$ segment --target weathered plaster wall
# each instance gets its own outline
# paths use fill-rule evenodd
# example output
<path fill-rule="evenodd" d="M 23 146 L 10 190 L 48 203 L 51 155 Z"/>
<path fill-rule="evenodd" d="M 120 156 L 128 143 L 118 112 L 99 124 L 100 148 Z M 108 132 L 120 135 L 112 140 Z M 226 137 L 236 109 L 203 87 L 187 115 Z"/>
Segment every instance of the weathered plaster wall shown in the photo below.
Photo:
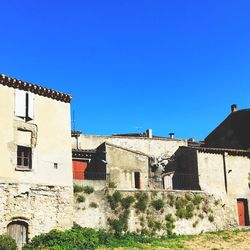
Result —
<path fill-rule="evenodd" d="M 98 147 L 101 143 L 107 142 L 126 148 L 142 152 L 146 154 L 158 157 L 161 156 L 172 156 L 180 146 L 187 146 L 187 140 L 166 139 L 148 138 L 132 137 L 106 136 L 102 136 L 86 135 L 82 134 L 79 138 L 79 149 L 93 149 Z M 76 148 L 76 139 L 72 137 L 72 144 L 73 148 Z"/>
<path fill-rule="evenodd" d="M 42 184 L 66 186 L 72 186 L 72 170 L 71 147 L 70 108 L 70 104 L 58 101 L 45 97 L 34 95 L 34 119 L 26 123 L 22 119 L 15 116 L 15 89 L 0 85 L 0 113 L 2 118 L 0 125 L 0 145 L 1 163 L 0 168 L 1 172 L 0 177 L 0 182 L 12 182 Z M 27 138 L 21 138 L 18 129 L 24 129 L 32 132 L 31 134 L 30 145 L 32 148 L 32 171 L 28 172 L 18 171 L 15 170 L 17 163 L 17 146 L 23 139 L 23 143 L 27 146 Z M 58 168 L 54 169 L 54 163 L 58 163 Z"/>
<path fill-rule="evenodd" d="M 198 154 L 198 161 L 200 181 L 201 189 L 211 194 L 215 194 L 221 197 L 226 197 L 246 196 L 250 195 L 248 183 L 248 173 L 250 173 L 250 160 L 248 157 L 238 156 L 231 156 L 226 153 L 225 155 L 221 154 L 204 153 L 200 152 Z M 225 177 L 227 181 L 227 192 L 226 190 L 226 186 Z"/>
<path fill-rule="evenodd" d="M 135 189 L 135 184 L 134 173 L 139 171 L 140 175 L 140 189 L 147 189 L 149 185 L 148 173 L 149 171 L 149 161 L 147 156 L 142 155 L 115 147 L 114 146 L 106 145 L 106 149 L 107 173 L 109 176 L 109 181 L 116 184 L 118 189 Z"/>
<path fill-rule="evenodd" d="M 198 161 L 200 181 L 200 185 L 202 190 L 217 197 L 222 199 L 226 207 L 232 211 L 228 215 L 229 217 L 236 218 L 236 222 L 238 223 L 237 199 L 247 199 L 250 205 L 250 192 L 248 182 L 248 175 L 250 172 L 250 160 L 248 157 L 238 156 L 231 156 L 227 154 L 218 154 L 204 153 L 198 152 Z"/>
<path fill-rule="evenodd" d="M 73 209 L 73 194 L 72 188 L 68 187 L 50 186 L 45 186 L 32 184 L 2 183 L 0 185 L 0 234 L 6 234 L 8 224 L 14 221 L 24 221 L 29 225 L 28 232 L 29 239 L 39 234 L 48 232 L 53 229 L 66 229 L 72 227 Z"/>

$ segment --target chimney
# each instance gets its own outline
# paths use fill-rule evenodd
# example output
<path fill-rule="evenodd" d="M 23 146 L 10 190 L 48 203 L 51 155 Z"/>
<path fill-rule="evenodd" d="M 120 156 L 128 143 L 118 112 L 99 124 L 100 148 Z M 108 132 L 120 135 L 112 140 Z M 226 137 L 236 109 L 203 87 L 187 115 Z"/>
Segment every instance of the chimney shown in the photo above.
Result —
<path fill-rule="evenodd" d="M 191 137 L 193 138 L 188 139 L 189 142 L 195 142 L 195 138 Z"/>
<path fill-rule="evenodd" d="M 146 132 L 146 134 L 148 138 L 152 138 L 153 137 L 153 133 L 152 129 L 147 129 Z"/>
<path fill-rule="evenodd" d="M 231 107 L 231 111 L 232 113 L 237 111 L 237 105 L 236 104 L 232 104 Z"/>
<path fill-rule="evenodd" d="M 174 139 L 174 137 L 175 133 L 171 132 L 170 134 L 169 132 L 169 137 L 170 139 Z"/>

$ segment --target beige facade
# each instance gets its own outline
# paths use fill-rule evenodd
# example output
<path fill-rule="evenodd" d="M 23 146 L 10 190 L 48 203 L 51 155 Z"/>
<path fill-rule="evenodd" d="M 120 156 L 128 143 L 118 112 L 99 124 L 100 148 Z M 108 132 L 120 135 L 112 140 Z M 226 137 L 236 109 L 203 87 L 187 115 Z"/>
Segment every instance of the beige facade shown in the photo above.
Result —
<path fill-rule="evenodd" d="M 250 195 L 249 182 L 248 178 L 250 171 L 250 161 L 249 157 L 243 156 L 234 156 L 230 155 L 226 152 L 222 154 L 217 154 L 198 152 L 198 163 L 199 169 L 200 183 L 201 189 L 207 193 L 212 194 L 216 197 L 222 199 L 225 205 L 223 209 L 228 209 L 230 212 L 226 215 L 230 218 L 230 223 L 235 225 L 235 226 L 239 225 L 239 213 L 237 205 L 237 200 L 245 200 L 248 205 L 245 209 L 246 216 L 248 219 L 250 215 L 248 207 L 250 203 Z"/>
<path fill-rule="evenodd" d="M 177 151 L 179 147 L 183 146 L 187 146 L 187 140 L 170 139 L 164 138 L 159 138 L 137 137 L 115 136 L 103 136 L 89 135 L 81 134 L 78 140 L 78 149 L 94 149 L 103 143 L 106 142 L 123 147 L 129 149 L 142 152 L 143 153 L 151 156 L 160 157 L 160 156 L 167 157 L 171 156 Z M 72 138 L 72 147 L 77 149 L 77 140 L 74 138 Z"/>
<path fill-rule="evenodd" d="M 72 215 L 72 207 L 73 195 L 72 188 L 73 184 L 72 179 L 71 134 L 70 119 L 70 96 L 45 88 L 0 75 L 0 112 L 1 116 L 0 131 L 0 186 L 1 198 L 0 214 L 1 218 L 0 233 L 6 233 L 8 224 L 14 221 L 19 221 L 27 223 L 29 237 L 30 237 L 55 228 L 69 228 L 72 224 L 72 217 L 67 217 Z"/>
<path fill-rule="evenodd" d="M 128 150 L 124 148 L 109 144 L 106 143 L 106 152 L 107 170 L 107 174 L 110 182 L 114 182 L 118 189 L 122 190 L 141 189 L 145 190 L 149 188 L 149 157 L 146 155 L 139 152 Z"/>

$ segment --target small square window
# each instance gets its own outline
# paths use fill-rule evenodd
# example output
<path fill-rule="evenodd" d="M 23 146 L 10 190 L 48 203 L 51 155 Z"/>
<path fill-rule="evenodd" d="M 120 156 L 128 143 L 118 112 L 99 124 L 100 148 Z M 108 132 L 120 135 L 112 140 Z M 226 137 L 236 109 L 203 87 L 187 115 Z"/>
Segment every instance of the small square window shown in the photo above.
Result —
<path fill-rule="evenodd" d="M 58 163 L 54 163 L 54 169 L 58 169 Z"/>
<path fill-rule="evenodd" d="M 32 149 L 30 147 L 18 146 L 17 147 L 17 168 L 28 170 L 32 168 Z"/>

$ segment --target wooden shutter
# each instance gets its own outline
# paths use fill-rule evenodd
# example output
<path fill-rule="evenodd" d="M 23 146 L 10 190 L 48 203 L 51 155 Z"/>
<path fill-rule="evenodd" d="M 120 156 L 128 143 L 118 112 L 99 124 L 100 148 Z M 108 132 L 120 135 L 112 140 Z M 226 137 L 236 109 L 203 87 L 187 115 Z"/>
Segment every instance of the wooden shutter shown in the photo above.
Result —
<path fill-rule="evenodd" d="M 19 117 L 25 117 L 26 115 L 26 92 L 22 90 L 16 89 L 15 94 L 15 115 Z"/>
<path fill-rule="evenodd" d="M 33 119 L 34 119 L 34 94 L 29 92 L 28 95 L 28 118 Z"/>

